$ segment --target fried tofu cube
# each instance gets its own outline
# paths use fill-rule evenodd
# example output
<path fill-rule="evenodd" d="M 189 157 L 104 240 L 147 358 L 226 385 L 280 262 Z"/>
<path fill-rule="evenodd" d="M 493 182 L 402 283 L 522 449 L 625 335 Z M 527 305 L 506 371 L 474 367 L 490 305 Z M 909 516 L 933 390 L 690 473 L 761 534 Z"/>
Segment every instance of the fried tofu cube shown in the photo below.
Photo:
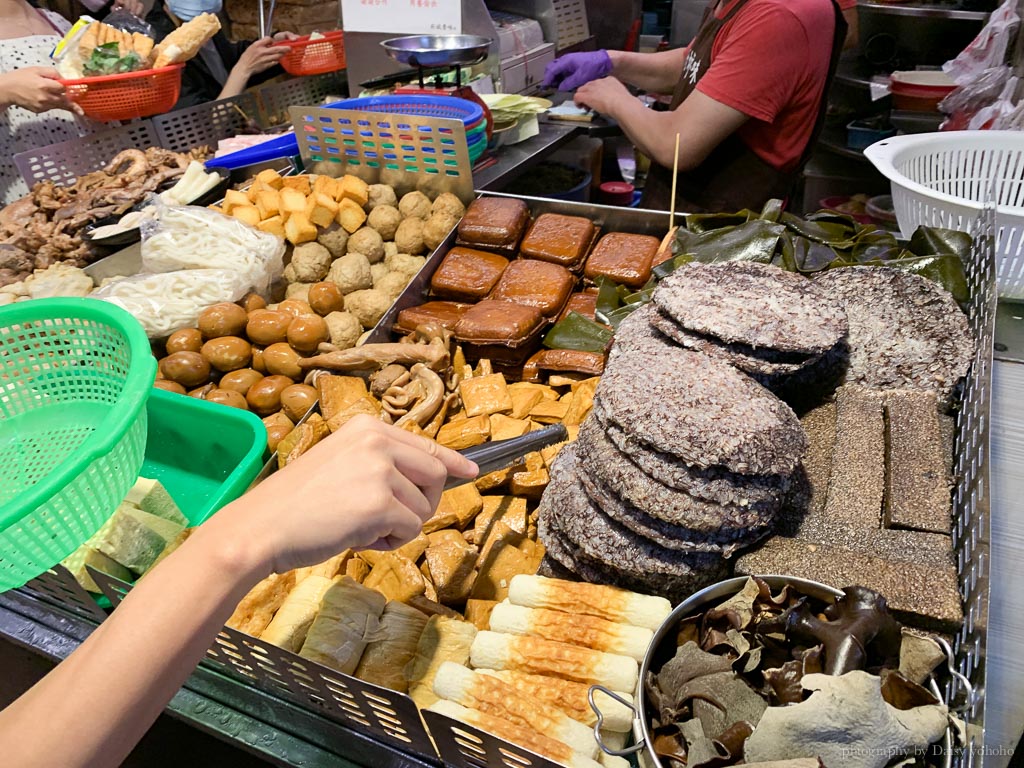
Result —
<path fill-rule="evenodd" d="M 325 175 L 319 175 L 315 177 L 312 186 L 312 190 L 313 194 L 323 194 L 329 196 L 334 202 L 336 190 L 336 181 L 332 177 Z"/>
<path fill-rule="evenodd" d="M 317 378 L 317 386 L 321 411 L 324 418 L 328 420 L 360 399 L 368 396 L 366 381 L 359 377 L 330 375 Z"/>
<path fill-rule="evenodd" d="M 381 407 L 379 401 L 368 395 L 358 399 L 340 411 L 335 413 L 327 421 L 328 426 L 332 432 L 339 430 L 343 425 L 356 416 L 362 414 L 368 415 L 374 418 L 379 417 Z"/>
<path fill-rule="evenodd" d="M 257 174 L 255 178 L 256 182 L 264 184 L 276 190 L 280 190 L 284 185 L 284 179 L 276 170 L 270 169 L 266 169 Z"/>
<path fill-rule="evenodd" d="M 554 400 L 558 400 L 560 396 L 552 387 L 545 385 L 529 382 L 517 382 L 509 385 L 510 391 L 523 390 L 533 390 L 541 393 L 543 399 Z"/>
<path fill-rule="evenodd" d="M 436 546 L 429 547 L 424 554 L 431 578 L 437 592 L 438 599 L 442 604 L 455 605 L 465 602 L 469 595 L 476 577 L 475 568 L 479 550 L 464 543 L 460 545 L 453 542 L 447 542 Z"/>
<path fill-rule="evenodd" d="M 544 395 L 539 389 L 533 389 L 519 388 L 514 384 L 509 387 L 509 391 L 513 406 L 510 414 L 513 419 L 523 419 L 528 416 L 532 409 L 544 400 Z"/>
<path fill-rule="evenodd" d="M 529 415 L 533 421 L 543 424 L 552 424 L 561 423 L 565 417 L 569 408 L 569 404 L 559 400 L 545 400 L 532 408 Z"/>
<path fill-rule="evenodd" d="M 345 575 L 353 579 L 361 585 L 369 574 L 371 569 L 369 565 L 365 560 L 356 557 L 347 561 L 345 565 Z"/>
<path fill-rule="evenodd" d="M 313 414 L 307 421 L 297 426 L 279 442 L 277 451 L 279 468 L 283 468 L 297 459 L 330 434 L 327 424 L 319 414 Z"/>
<path fill-rule="evenodd" d="M 454 450 L 460 450 L 480 444 L 486 441 L 490 435 L 490 418 L 485 414 L 449 422 L 438 431 L 437 442 Z"/>
<path fill-rule="evenodd" d="M 579 429 L 579 425 L 565 425 L 569 436 L 568 441 L 549 446 L 541 450 L 540 453 L 545 465 L 549 470 L 554 460 L 557 456 L 562 448 L 570 442 L 575 441 L 578 435 Z"/>
<path fill-rule="evenodd" d="M 265 219 L 256 225 L 258 230 L 277 236 L 284 240 L 286 236 L 285 227 L 285 223 L 279 214 Z"/>
<path fill-rule="evenodd" d="M 358 204 L 351 199 L 346 197 L 341 200 L 338 208 L 337 219 L 338 224 L 350 234 L 354 233 L 363 225 L 367 218 L 365 210 Z"/>
<path fill-rule="evenodd" d="M 514 473 L 511 478 L 510 489 L 513 494 L 535 500 L 540 499 L 550 480 L 549 471 L 545 468 L 531 471 Z"/>
<path fill-rule="evenodd" d="M 232 189 L 228 189 L 225 194 L 223 205 L 223 209 L 226 213 L 230 214 L 235 207 L 242 206 L 248 206 L 252 203 L 246 193 Z"/>
<path fill-rule="evenodd" d="M 306 208 L 306 196 L 299 191 L 291 188 L 284 188 L 279 194 L 279 208 L 282 213 L 287 213 L 290 215 L 298 213 L 304 213 Z"/>
<path fill-rule="evenodd" d="M 445 528 L 456 528 L 461 530 L 467 527 L 483 509 L 483 500 L 474 484 L 465 484 L 443 493 L 436 512 L 423 526 L 423 533 L 429 534 Z"/>
<path fill-rule="evenodd" d="M 480 492 L 485 492 L 498 490 L 506 486 L 510 481 L 514 468 L 504 468 L 478 477 L 474 484 Z"/>
<path fill-rule="evenodd" d="M 239 205 L 232 208 L 230 215 L 240 221 L 250 226 L 255 227 L 260 223 L 261 219 L 260 213 L 257 207 L 252 205 L 247 205 L 243 206 Z"/>
<path fill-rule="evenodd" d="M 479 573 L 471 593 L 473 599 L 501 601 L 508 597 L 508 585 L 516 574 L 535 573 L 539 563 L 534 565 L 532 556 L 519 547 L 530 547 L 530 554 L 534 553 L 535 549 L 526 537 L 513 531 L 499 522 L 494 535 L 481 555 L 478 563 Z"/>
<path fill-rule="evenodd" d="M 321 228 L 327 228 L 334 222 L 338 209 L 338 204 L 331 198 L 321 193 L 315 193 L 308 198 L 306 213 L 312 223 Z"/>
<path fill-rule="evenodd" d="M 485 414 L 504 413 L 512 410 L 512 400 L 504 376 L 499 373 L 475 377 L 462 381 L 459 385 L 459 390 L 467 415 L 471 417 Z"/>
<path fill-rule="evenodd" d="M 309 195 L 311 191 L 310 177 L 307 175 L 292 176 L 282 177 L 282 181 L 283 187 L 297 191 L 305 197 Z"/>
<path fill-rule="evenodd" d="M 520 534 L 526 534 L 528 525 L 527 499 L 509 495 L 501 496 L 483 496 L 483 508 L 474 521 L 474 541 L 482 548 L 486 548 L 498 523 Z"/>
<path fill-rule="evenodd" d="M 361 179 L 353 175 L 345 175 L 340 181 L 338 189 L 338 198 L 342 198 L 351 200 L 361 208 L 367 204 L 369 197 L 369 185 Z"/>
<path fill-rule="evenodd" d="M 315 240 L 317 236 L 317 229 L 303 213 L 293 213 L 288 219 L 285 224 L 285 229 L 286 237 L 293 245 L 297 245 Z"/>
<path fill-rule="evenodd" d="M 490 416 L 491 439 L 497 441 L 521 436 L 532 430 L 530 420 L 511 418 L 503 414 L 495 413 Z"/>
<path fill-rule="evenodd" d="M 390 600 L 404 601 L 423 594 L 425 590 L 424 579 L 418 568 L 408 559 L 394 552 L 383 553 L 362 584 L 378 591 Z"/>
<path fill-rule="evenodd" d="M 494 600 L 469 599 L 466 603 L 465 610 L 465 619 L 476 626 L 478 630 L 485 631 L 489 629 L 490 621 L 490 616 L 498 602 Z"/>
<path fill-rule="evenodd" d="M 599 377 L 593 377 L 581 382 L 572 389 L 572 397 L 562 422 L 568 427 L 581 424 L 592 410 L 595 392 Z"/>
<path fill-rule="evenodd" d="M 275 190 L 264 190 L 257 193 L 255 203 L 260 212 L 261 219 L 265 220 L 270 218 L 279 214 L 281 203 L 281 195 Z"/>

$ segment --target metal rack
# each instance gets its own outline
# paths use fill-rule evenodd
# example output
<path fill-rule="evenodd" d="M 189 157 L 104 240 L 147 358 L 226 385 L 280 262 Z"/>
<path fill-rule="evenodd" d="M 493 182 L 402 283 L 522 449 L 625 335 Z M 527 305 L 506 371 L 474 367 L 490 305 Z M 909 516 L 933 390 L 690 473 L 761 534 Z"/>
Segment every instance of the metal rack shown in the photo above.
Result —
<path fill-rule="evenodd" d="M 144 120 L 134 123 L 16 154 L 13 161 L 30 188 L 39 181 L 48 181 L 58 184 L 71 184 L 79 177 L 105 167 L 118 152 L 126 149 L 151 147 L 158 144 L 157 130 L 151 120 Z"/>
<path fill-rule="evenodd" d="M 151 119 L 156 131 L 158 145 L 176 152 L 185 152 L 194 147 L 206 145 L 215 148 L 219 140 L 247 132 L 251 124 L 256 124 L 260 116 L 259 103 L 256 95 L 250 92 L 157 116 Z"/>
<path fill-rule="evenodd" d="M 260 105 L 261 124 L 266 128 L 281 126 L 290 122 L 288 108 L 297 105 L 320 105 L 329 96 L 343 96 L 347 89 L 347 84 L 343 72 L 333 72 L 322 75 L 300 78 L 294 78 L 258 89 Z"/>

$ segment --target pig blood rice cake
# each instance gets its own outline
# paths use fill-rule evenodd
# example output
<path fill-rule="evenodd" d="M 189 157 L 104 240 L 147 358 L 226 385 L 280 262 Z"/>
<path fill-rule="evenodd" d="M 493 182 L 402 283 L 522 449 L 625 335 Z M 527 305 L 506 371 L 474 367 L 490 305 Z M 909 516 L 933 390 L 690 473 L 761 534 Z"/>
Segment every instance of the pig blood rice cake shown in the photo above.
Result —
<path fill-rule="evenodd" d="M 897 269 L 886 267 L 850 267 L 824 271 L 812 281 L 844 305 L 849 321 L 849 361 L 843 381 L 883 389 L 922 389 L 935 391 L 942 406 L 948 405 L 954 388 L 970 367 L 976 347 L 966 317 L 950 293 L 929 279 Z"/>
<path fill-rule="evenodd" d="M 623 352 L 611 359 L 595 392 L 607 421 L 620 427 L 636 440 L 653 449 L 677 456 L 687 464 L 702 467 L 720 466 L 740 474 L 789 474 L 794 469 L 807 446 L 806 437 L 793 410 L 767 390 L 722 360 L 679 347 L 669 347 L 655 357 L 637 350 Z"/>
<path fill-rule="evenodd" d="M 662 484 L 698 498 L 725 505 L 777 508 L 781 504 L 789 485 L 788 477 L 779 475 L 767 476 L 741 475 L 716 467 L 702 468 L 689 466 L 673 455 L 653 450 L 642 445 L 617 426 L 609 423 L 604 415 L 599 401 L 595 401 L 591 416 L 603 427 L 605 436 L 622 453 L 653 479 Z"/>
<path fill-rule="evenodd" d="M 650 321 L 654 328 L 677 344 L 684 347 L 722 358 L 737 368 L 752 375 L 759 375 L 771 377 L 793 374 L 821 357 L 781 353 L 765 348 L 756 348 L 740 344 L 727 344 L 716 339 L 684 329 L 665 313 L 659 310 L 651 314 Z"/>
<path fill-rule="evenodd" d="M 768 265 L 751 262 L 729 262 L 722 264 L 689 264 L 679 268 L 664 279 L 653 293 L 652 299 L 659 309 L 684 329 L 730 343 L 814 356 L 831 349 L 847 332 L 847 320 L 841 304 L 805 277 Z"/>
<path fill-rule="evenodd" d="M 657 482 L 645 473 L 610 441 L 596 420 L 590 418 L 581 426 L 576 449 L 583 484 L 591 498 L 613 519 L 639 534 L 646 535 L 668 548 L 721 551 L 756 540 L 765 534 L 772 524 L 781 500 L 781 494 L 770 503 L 757 505 L 722 505 L 695 497 Z"/>
<path fill-rule="evenodd" d="M 647 303 L 635 310 L 622 321 L 616 330 L 609 359 L 613 358 L 619 354 L 630 351 L 635 351 L 649 355 L 658 355 L 668 349 L 678 346 L 675 342 L 654 328 L 651 322 L 657 310 L 652 303 Z"/>
<path fill-rule="evenodd" d="M 562 449 L 551 470 L 551 481 L 546 489 L 540 505 L 540 518 L 544 524 L 541 539 L 547 548 L 549 540 L 559 540 L 554 546 L 575 547 L 572 558 L 584 568 L 570 568 L 586 580 L 645 591 L 651 594 L 685 596 L 706 584 L 719 579 L 725 572 L 725 562 L 719 555 L 710 553 L 685 553 L 669 550 L 635 535 L 610 519 L 590 501 L 579 482 L 574 443 Z M 601 573 L 584 573 L 592 568 Z"/>

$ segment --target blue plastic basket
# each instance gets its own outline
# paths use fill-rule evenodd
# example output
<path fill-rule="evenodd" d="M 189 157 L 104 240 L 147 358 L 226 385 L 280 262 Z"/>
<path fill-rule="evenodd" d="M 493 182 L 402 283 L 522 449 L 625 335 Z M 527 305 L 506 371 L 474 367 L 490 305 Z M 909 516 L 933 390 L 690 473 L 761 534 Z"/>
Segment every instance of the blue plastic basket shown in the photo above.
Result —
<path fill-rule="evenodd" d="M 411 95 L 354 98 L 334 103 L 328 106 L 332 108 L 391 113 L 460 120 L 468 129 L 483 118 L 483 111 L 479 104 L 455 97 Z"/>
<path fill-rule="evenodd" d="M 482 108 L 477 104 L 460 98 L 406 95 L 369 97 L 344 100 L 323 105 L 326 109 L 345 109 L 425 116 L 461 120 L 467 131 L 477 128 L 484 117 Z M 206 167 L 215 166 L 234 170 L 243 167 L 267 162 L 300 154 L 297 139 L 293 132 L 253 147 L 210 160 Z M 468 137 L 467 145 L 474 146 L 474 137 Z M 470 161 L 474 162 L 482 152 L 482 148 L 475 158 L 471 154 Z"/>

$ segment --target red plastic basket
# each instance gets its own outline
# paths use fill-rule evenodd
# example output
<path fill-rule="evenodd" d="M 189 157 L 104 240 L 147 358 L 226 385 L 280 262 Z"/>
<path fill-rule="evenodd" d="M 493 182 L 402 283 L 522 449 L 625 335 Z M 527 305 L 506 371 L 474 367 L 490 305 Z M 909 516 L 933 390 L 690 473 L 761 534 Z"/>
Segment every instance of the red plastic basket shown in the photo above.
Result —
<path fill-rule="evenodd" d="M 285 71 L 295 76 L 315 75 L 345 69 L 346 62 L 343 33 L 340 29 L 323 34 L 321 39 L 310 40 L 308 36 L 292 40 L 280 41 L 274 44 L 290 48 L 290 52 L 283 56 L 280 62 Z"/>
<path fill-rule="evenodd" d="M 66 89 L 69 99 L 78 104 L 87 116 L 99 121 L 116 121 L 147 117 L 168 112 L 173 109 L 180 95 L 183 64 L 175 64 L 167 67 L 129 73 L 70 80 L 60 80 Z"/>

